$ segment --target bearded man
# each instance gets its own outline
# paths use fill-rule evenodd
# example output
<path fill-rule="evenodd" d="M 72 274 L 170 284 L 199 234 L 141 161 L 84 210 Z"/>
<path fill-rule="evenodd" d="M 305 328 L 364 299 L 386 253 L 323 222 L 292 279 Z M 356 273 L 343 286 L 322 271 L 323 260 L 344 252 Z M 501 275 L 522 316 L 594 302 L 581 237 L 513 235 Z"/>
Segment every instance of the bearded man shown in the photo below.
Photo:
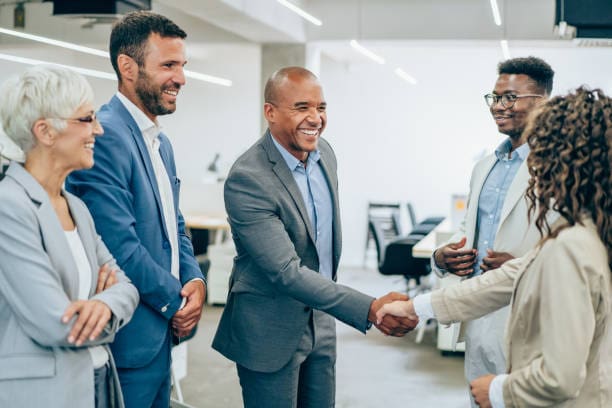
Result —
<path fill-rule="evenodd" d="M 97 116 L 105 131 L 104 137 L 96 141 L 94 157 L 96 165 L 90 170 L 72 173 L 66 184 L 68 189 L 83 199 L 92 213 L 99 233 L 119 264 L 139 291 L 140 302 L 131 321 L 117 335 L 111 347 L 117 366 L 126 407 L 168 407 L 170 403 L 170 389 L 171 345 L 192 333 L 200 317 L 205 296 L 205 281 L 194 256 L 191 242 L 185 231 L 184 220 L 178 208 L 179 186 L 172 149 L 168 138 L 161 132 L 156 117 L 175 112 L 177 96 L 185 81 L 183 68 L 186 62 L 184 41 L 186 33 L 166 17 L 150 12 L 134 12 L 127 15 L 113 26 L 110 39 L 111 62 L 118 78 L 118 91 L 108 104 L 102 107 Z"/>

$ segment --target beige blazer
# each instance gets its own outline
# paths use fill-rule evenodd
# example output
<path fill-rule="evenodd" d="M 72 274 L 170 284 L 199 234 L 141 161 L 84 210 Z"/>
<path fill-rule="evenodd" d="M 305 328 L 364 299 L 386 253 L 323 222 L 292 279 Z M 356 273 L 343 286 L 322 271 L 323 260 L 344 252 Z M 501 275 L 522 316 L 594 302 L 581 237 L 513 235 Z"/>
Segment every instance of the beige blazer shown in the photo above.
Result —
<path fill-rule="evenodd" d="M 592 220 L 586 219 L 583 226 L 578 225 L 565 229 L 554 239 L 550 239 L 521 258 L 508 262 L 498 269 L 448 288 L 432 293 L 432 303 L 437 319 L 443 323 L 475 319 L 511 303 L 511 310 L 506 331 L 506 352 L 509 376 L 504 382 L 503 393 L 506 407 L 549 407 L 602 408 L 612 406 L 612 366 L 611 301 L 612 295 L 611 272 L 606 248 L 600 239 Z"/>
<path fill-rule="evenodd" d="M 524 194 L 528 186 L 529 174 L 525 160 L 519 168 L 506 194 L 496 235 L 492 248 L 496 251 L 507 252 L 516 257 L 520 257 L 533 248 L 540 238 L 539 233 L 535 227 L 527 221 L 528 203 Z M 497 158 L 493 153 L 480 160 L 475 166 L 471 176 L 466 215 L 459 229 L 448 242 L 458 242 L 464 235 L 466 238 L 466 248 L 473 248 L 476 229 L 479 197 L 483 186 L 489 173 L 496 162 Z M 440 276 L 444 276 L 445 272 L 434 266 L 434 270 Z"/>

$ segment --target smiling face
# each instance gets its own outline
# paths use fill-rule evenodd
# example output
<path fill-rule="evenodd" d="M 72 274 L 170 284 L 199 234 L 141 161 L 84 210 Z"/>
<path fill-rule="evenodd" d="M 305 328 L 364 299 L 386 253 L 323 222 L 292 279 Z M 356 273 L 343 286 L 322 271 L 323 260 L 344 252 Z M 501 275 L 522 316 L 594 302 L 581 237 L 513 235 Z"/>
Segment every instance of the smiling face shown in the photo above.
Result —
<path fill-rule="evenodd" d="M 504 134 L 513 139 L 519 139 L 527 123 L 528 114 L 537 106 L 537 101 L 543 98 L 529 97 L 517 98 L 512 108 L 506 108 L 499 101 L 491 106 L 490 110 L 500 133 Z M 497 79 L 493 93 L 500 96 L 504 94 L 513 94 L 518 96 L 530 94 L 537 94 L 542 95 L 543 93 L 529 76 L 522 74 L 501 74 Z"/>
<path fill-rule="evenodd" d="M 178 37 L 162 37 L 154 33 L 149 36 L 144 63 L 144 66 L 138 68 L 138 76 L 134 85 L 134 92 L 140 100 L 140 106 L 148 117 L 154 120 L 156 116 L 173 113 L 176 109 L 176 100 L 180 89 L 185 83 L 185 78 L 183 68 L 186 62 L 184 41 Z"/>
<path fill-rule="evenodd" d="M 69 170 L 78 170 L 91 168 L 94 164 L 93 152 L 95 143 L 95 138 L 103 134 L 103 130 L 100 124 L 95 117 L 93 106 L 89 103 L 86 103 L 74 112 L 66 122 L 66 128 L 58 132 L 53 145 L 53 155 L 56 161 Z"/>
<path fill-rule="evenodd" d="M 307 158 L 309 153 L 317 149 L 318 140 L 326 125 L 326 105 L 321 86 L 315 78 L 303 75 L 293 74 L 286 77 L 275 91 L 276 100 L 268 102 L 264 105 L 264 112 L 270 131 L 277 141 L 295 157 L 303 162 Z"/>

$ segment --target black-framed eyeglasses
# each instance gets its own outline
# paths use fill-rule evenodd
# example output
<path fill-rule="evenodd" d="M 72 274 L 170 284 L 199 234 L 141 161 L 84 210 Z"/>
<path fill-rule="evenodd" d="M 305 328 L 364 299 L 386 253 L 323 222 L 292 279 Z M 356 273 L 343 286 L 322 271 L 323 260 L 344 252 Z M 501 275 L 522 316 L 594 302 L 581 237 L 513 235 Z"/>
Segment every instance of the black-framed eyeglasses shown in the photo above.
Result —
<path fill-rule="evenodd" d="M 95 113 L 91 113 L 90 115 L 82 116 L 84 117 L 72 118 L 53 118 L 62 120 L 69 121 L 84 123 L 88 123 L 92 124 L 97 121 L 97 118 Z"/>
<path fill-rule="evenodd" d="M 492 94 L 487 94 L 483 96 L 487 105 L 487 106 L 491 107 L 500 102 L 504 108 L 511 108 L 516 102 L 519 98 L 532 97 L 536 97 L 540 98 L 544 95 L 532 94 L 524 94 L 520 95 L 512 94 L 504 94 L 500 95 Z"/>

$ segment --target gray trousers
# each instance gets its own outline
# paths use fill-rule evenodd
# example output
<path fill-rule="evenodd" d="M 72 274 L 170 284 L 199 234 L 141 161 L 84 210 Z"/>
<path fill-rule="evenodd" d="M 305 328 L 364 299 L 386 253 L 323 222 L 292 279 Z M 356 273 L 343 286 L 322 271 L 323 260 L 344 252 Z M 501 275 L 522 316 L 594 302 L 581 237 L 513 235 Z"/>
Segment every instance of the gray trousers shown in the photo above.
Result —
<path fill-rule="evenodd" d="M 325 313 L 315 310 L 311 314 L 310 321 L 302 337 L 295 353 L 288 363 L 278 371 L 270 373 L 256 372 L 237 364 L 237 369 L 242 389 L 244 408 L 330 408 L 335 406 L 335 380 L 336 340 L 335 319 Z"/>

